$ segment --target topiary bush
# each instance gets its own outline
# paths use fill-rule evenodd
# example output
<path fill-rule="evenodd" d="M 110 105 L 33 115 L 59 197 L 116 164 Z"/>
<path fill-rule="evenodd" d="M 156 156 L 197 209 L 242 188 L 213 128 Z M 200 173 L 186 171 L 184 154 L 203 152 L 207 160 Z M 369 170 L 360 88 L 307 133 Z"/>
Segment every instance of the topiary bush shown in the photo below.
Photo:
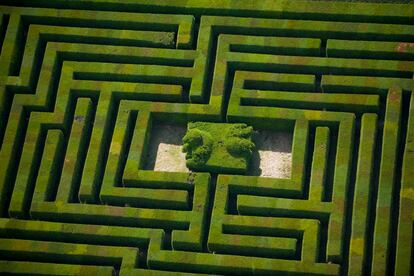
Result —
<path fill-rule="evenodd" d="M 183 138 L 183 152 L 186 152 L 186 164 L 188 168 L 194 171 L 205 171 L 219 173 L 246 173 L 255 146 L 252 140 L 253 128 L 242 123 L 234 124 L 221 123 L 199 122 L 189 122 L 186 135 Z"/>

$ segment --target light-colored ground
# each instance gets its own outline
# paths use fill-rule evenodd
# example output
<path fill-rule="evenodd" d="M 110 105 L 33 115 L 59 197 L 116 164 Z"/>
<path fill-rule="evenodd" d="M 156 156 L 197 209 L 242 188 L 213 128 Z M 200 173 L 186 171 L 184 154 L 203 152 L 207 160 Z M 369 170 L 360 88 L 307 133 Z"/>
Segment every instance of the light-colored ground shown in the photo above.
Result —
<path fill-rule="evenodd" d="M 146 169 L 151 169 L 155 171 L 184 172 L 190 172 L 186 166 L 185 153 L 182 153 L 182 137 L 185 135 L 186 127 L 164 124 L 155 124 L 152 129 L 147 159 L 147 164 Z"/>
<path fill-rule="evenodd" d="M 257 151 L 253 155 L 250 174 L 264 177 L 281 178 L 290 178 L 292 157 L 291 151 L 292 145 L 292 133 L 282 132 L 259 131 L 254 133 L 254 138 Z"/>
<path fill-rule="evenodd" d="M 291 168 L 291 163 L 292 133 L 282 132 L 257 131 L 254 134 L 254 139 L 257 151 L 253 153 L 251 168 L 248 174 L 265 177 L 282 178 L 290 178 Z M 185 153 L 182 153 L 182 138 L 185 134 L 187 127 L 164 124 L 157 124 L 153 126 L 147 158 L 146 169 L 157 171 L 182 172 L 190 172 L 185 164 Z"/>

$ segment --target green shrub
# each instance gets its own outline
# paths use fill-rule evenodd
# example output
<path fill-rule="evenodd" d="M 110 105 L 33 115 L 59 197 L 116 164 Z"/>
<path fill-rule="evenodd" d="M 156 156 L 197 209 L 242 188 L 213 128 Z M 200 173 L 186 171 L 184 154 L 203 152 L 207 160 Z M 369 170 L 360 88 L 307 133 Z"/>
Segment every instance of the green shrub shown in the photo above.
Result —
<path fill-rule="evenodd" d="M 252 138 L 253 128 L 243 124 L 212 123 L 208 122 L 189 122 L 188 129 L 186 134 L 183 138 L 183 152 L 186 152 L 186 164 L 189 169 L 196 171 L 206 171 L 220 173 L 245 173 L 248 167 L 251 156 L 255 146 L 251 139 Z"/>

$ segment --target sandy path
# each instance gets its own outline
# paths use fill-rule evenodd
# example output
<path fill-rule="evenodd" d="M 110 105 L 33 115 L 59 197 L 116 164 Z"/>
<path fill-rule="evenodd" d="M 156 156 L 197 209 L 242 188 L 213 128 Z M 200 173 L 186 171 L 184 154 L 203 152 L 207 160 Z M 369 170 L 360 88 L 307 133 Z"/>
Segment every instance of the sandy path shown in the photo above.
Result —
<path fill-rule="evenodd" d="M 249 175 L 256 175 L 264 177 L 283 178 L 290 178 L 292 156 L 291 152 L 292 144 L 292 134 L 287 132 L 256 131 L 254 134 L 254 139 L 257 151 L 254 152 L 250 171 Z"/>
<path fill-rule="evenodd" d="M 152 129 L 149 148 L 147 156 L 147 160 L 146 169 L 157 171 L 182 172 L 190 172 L 186 166 L 185 153 L 182 152 L 182 138 L 186 132 L 186 127 L 164 124 L 155 124 Z"/>

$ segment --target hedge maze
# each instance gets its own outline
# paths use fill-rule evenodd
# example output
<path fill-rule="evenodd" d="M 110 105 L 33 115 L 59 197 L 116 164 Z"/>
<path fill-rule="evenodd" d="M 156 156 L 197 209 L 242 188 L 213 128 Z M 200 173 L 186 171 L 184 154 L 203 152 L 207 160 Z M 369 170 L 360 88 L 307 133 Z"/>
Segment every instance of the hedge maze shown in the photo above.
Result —
<path fill-rule="evenodd" d="M 4 1 L 0 8 L 0 272 L 15 274 L 153 275 L 189 273 L 239 275 L 262 274 L 345 275 L 413 275 L 414 268 L 414 5 L 291 1 L 218 1 L 214 7 L 207 1 L 80 0 L 32 1 Z M 291 175 L 289 179 L 205 172 L 165 172 L 146 169 L 146 155 L 154 128 L 165 123 L 184 126 L 195 121 L 222 123 L 244 123 L 256 130 L 293 132 Z"/>

